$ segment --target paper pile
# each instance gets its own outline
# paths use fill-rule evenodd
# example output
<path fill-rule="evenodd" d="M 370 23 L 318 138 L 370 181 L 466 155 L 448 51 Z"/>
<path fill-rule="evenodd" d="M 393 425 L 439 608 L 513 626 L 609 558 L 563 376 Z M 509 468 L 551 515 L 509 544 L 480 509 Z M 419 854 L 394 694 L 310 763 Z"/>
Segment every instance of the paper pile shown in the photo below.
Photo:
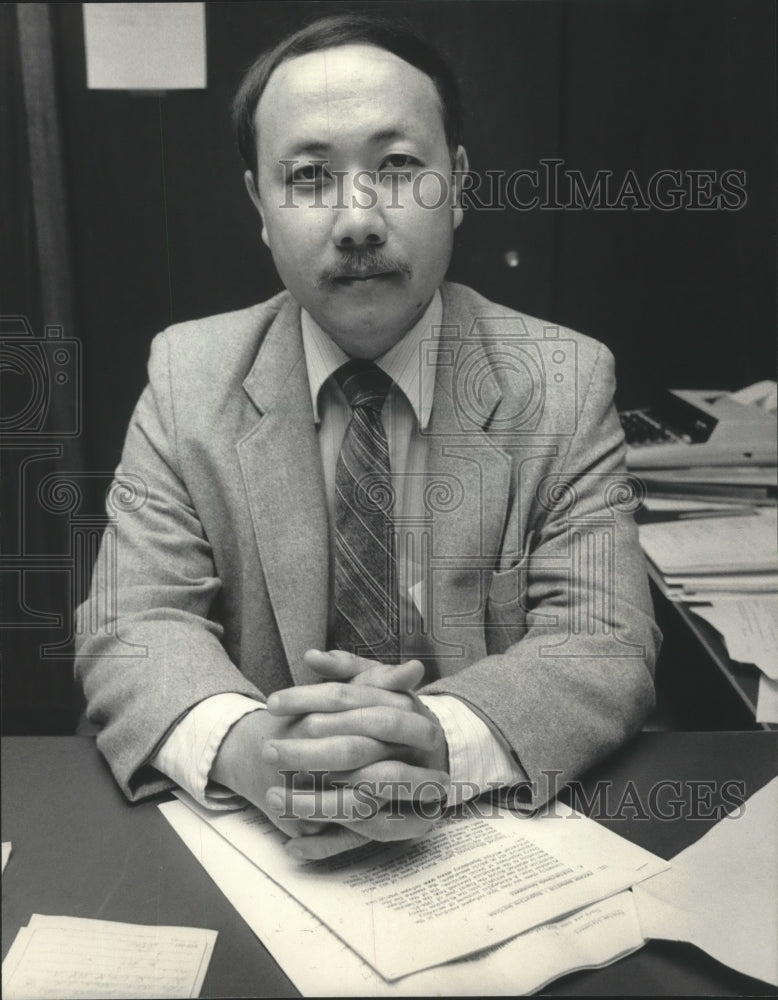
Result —
<path fill-rule="evenodd" d="M 496 947 L 389 981 L 342 940 L 344 927 L 330 928 L 226 838 L 240 828 L 209 821 L 180 801 L 159 806 L 169 822 L 304 996 L 526 995 L 577 969 L 602 967 L 638 949 L 651 937 L 690 941 L 731 967 L 778 985 L 778 919 L 773 898 L 778 877 L 776 821 L 778 814 L 778 781 L 773 781 L 673 861 L 673 866 L 640 881 L 659 859 L 634 873 L 635 887 L 582 907 L 573 913 L 517 933 L 522 923 L 514 910 L 514 937 Z M 594 823 L 568 811 L 568 818 L 549 818 L 556 853 L 562 855 L 574 840 L 588 841 Z M 249 852 L 280 875 L 272 860 L 274 836 L 250 837 L 251 821 L 240 834 Z M 469 907 L 459 915 L 460 939 L 479 929 L 479 919 Z M 627 847 L 599 857 L 603 870 L 614 860 L 625 861 Z M 454 882 L 463 865 L 450 858 L 447 869 Z M 610 846 L 627 843 L 610 833 Z M 404 936 L 393 947 L 401 949 L 409 940 Z M 537 824 L 538 820 L 516 820 L 519 824 Z M 303 962 L 299 942 L 306 942 Z M 606 846 L 597 838 L 597 851 Z M 426 936 L 422 925 L 415 934 Z"/>
<path fill-rule="evenodd" d="M 778 473 L 775 466 L 705 466 L 701 465 L 667 469 L 655 469 L 637 470 L 646 486 L 649 494 L 652 498 L 681 499 L 703 506 L 712 501 L 722 504 L 754 506 L 775 504 Z"/>
<path fill-rule="evenodd" d="M 760 723 L 778 723 L 778 594 L 756 595 L 746 598 L 736 595 L 726 595 L 720 599 L 714 598 L 709 604 L 691 606 L 693 613 L 706 621 L 717 630 L 725 644 L 730 658 L 738 664 L 752 665 L 758 668 L 760 673 L 756 714 L 756 721 Z"/>
<path fill-rule="evenodd" d="M 737 663 L 756 666 L 760 671 L 756 722 L 778 723 L 778 551 L 776 547 L 776 508 L 760 508 L 750 515 L 734 517 L 707 516 L 641 524 L 639 528 L 641 544 L 655 570 L 654 577 L 665 595 L 671 600 L 686 603 L 694 613 L 712 625 L 720 634 L 731 659 Z"/>
<path fill-rule="evenodd" d="M 175 802 L 160 807 L 170 823 L 303 996 L 381 997 L 404 996 L 476 996 L 529 994 L 567 972 L 604 966 L 644 945 L 630 891 L 591 906 L 569 918 L 533 929 L 484 954 L 449 963 L 389 983 L 320 921 L 182 803 Z M 305 955 L 301 962 L 300 942 L 305 941 Z M 607 923 L 608 934 L 601 933 Z"/>
<path fill-rule="evenodd" d="M 726 435 L 739 427 L 746 439 L 759 428 L 762 451 L 739 450 L 712 452 L 705 442 L 669 447 L 667 462 L 661 461 L 662 447 L 650 449 L 651 461 L 641 462 L 641 448 L 631 449 L 630 469 L 640 477 L 647 493 L 642 510 L 637 512 L 642 547 L 655 569 L 655 579 L 671 601 L 694 602 L 736 598 L 745 594 L 778 594 L 778 556 L 776 552 L 776 504 L 778 477 L 776 430 L 776 382 L 764 381 L 734 393 L 695 394 L 702 409 L 698 414 L 701 432 Z M 697 411 L 686 402 L 679 411 L 689 419 Z M 691 428 L 688 440 L 698 441 Z M 723 412 L 716 408 L 725 402 Z"/>
<path fill-rule="evenodd" d="M 445 817 L 428 837 L 412 843 L 372 844 L 325 861 L 302 864 L 290 858 L 282 847 L 286 839 L 258 809 L 219 814 L 203 809 L 187 798 L 186 803 L 208 824 L 314 914 L 388 981 L 491 947 L 530 928 L 562 916 L 621 891 L 667 867 L 667 863 L 557 802 L 549 814 L 526 819 L 494 804 L 484 817 L 468 806 Z"/>
<path fill-rule="evenodd" d="M 776 508 L 762 508 L 750 515 L 729 518 L 707 517 L 639 525 L 640 541 L 646 555 L 658 572 L 663 590 L 670 599 L 688 602 L 706 600 L 712 595 L 730 595 L 778 592 L 778 553 L 776 549 Z"/>
<path fill-rule="evenodd" d="M 474 993 L 492 992 L 519 981 L 527 992 L 573 969 L 602 965 L 642 944 L 630 896 L 623 890 L 667 868 L 667 863 L 557 802 L 547 815 L 526 819 L 491 804 L 486 818 L 468 809 L 443 818 L 431 836 L 417 842 L 369 846 L 323 863 L 295 863 L 283 849 L 284 837 L 256 810 L 227 814 L 208 813 L 181 795 L 185 802 L 165 804 L 159 808 L 267 945 L 270 931 L 275 957 L 303 992 L 348 995 L 405 995 L 429 992 L 461 992 L 467 982 Z M 298 932 L 306 942 L 305 970 L 300 970 L 299 953 L 286 949 Z M 284 929 L 281 935 L 271 932 L 272 925 Z M 337 985 L 330 978 L 337 967 Z"/>

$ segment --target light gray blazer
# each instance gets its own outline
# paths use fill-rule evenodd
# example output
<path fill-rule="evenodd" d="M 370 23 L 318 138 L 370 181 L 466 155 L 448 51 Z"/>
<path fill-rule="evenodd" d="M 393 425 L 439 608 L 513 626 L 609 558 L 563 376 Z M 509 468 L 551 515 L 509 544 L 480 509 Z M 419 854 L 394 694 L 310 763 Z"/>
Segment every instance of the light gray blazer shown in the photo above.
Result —
<path fill-rule="evenodd" d="M 543 770 L 559 771 L 559 782 L 572 779 L 635 732 L 653 703 L 652 673 L 658 642 L 632 510 L 639 501 L 624 470 L 624 441 L 613 403 L 613 359 L 607 349 L 589 338 L 494 305 L 463 286 L 443 284 L 443 323 L 429 436 L 429 478 L 422 531 L 429 543 L 428 625 L 435 656 L 423 691 L 458 695 L 504 736 L 543 799 Z M 76 672 L 86 693 L 88 717 L 101 728 L 97 742 L 125 793 L 133 799 L 171 785 L 146 763 L 172 726 L 194 705 L 217 692 L 236 691 L 261 699 L 281 687 L 315 681 L 301 660 L 307 648 L 324 648 L 328 616 L 329 556 L 325 493 L 296 304 L 286 291 L 257 307 L 172 327 L 153 340 L 148 382 L 131 420 L 110 506 L 115 516 L 101 546 L 89 599 L 79 610 Z"/>

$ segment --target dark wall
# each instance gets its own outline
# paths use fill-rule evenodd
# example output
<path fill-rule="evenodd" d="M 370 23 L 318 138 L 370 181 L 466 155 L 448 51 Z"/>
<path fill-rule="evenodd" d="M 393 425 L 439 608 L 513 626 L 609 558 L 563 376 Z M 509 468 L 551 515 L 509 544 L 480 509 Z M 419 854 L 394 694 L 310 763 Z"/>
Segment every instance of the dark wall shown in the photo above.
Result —
<path fill-rule="evenodd" d="M 541 161 L 554 159 L 591 182 L 598 171 L 611 171 L 615 193 L 630 170 L 643 188 L 657 171 L 744 171 L 745 203 L 732 210 L 592 209 L 468 207 L 450 274 L 500 302 L 578 329 L 606 342 L 617 356 L 620 406 L 642 404 L 662 385 L 736 387 L 774 373 L 776 204 L 775 4 L 770 0 L 516 0 L 428 0 L 424 3 L 373 3 L 369 7 L 405 17 L 453 58 L 466 98 L 466 146 L 477 173 L 540 169 Z M 111 472 L 118 459 L 126 423 L 143 385 L 150 339 L 169 322 L 241 307 L 272 295 L 280 286 L 242 184 L 242 168 L 231 134 L 227 108 L 242 71 L 262 49 L 318 14 L 366 7 L 363 3 L 207 3 L 208 89 L 155 96 L 86 90 L 81 3 L 51 4 L 75 285 L 76 328 L 66 332 L 82 344 L 84 401 L 83 447 L 87 472 Z M 23 190 L 11 214 L 21 252 L 13 261 L 19 279 L 3 297 L 2 311 L 26 313 L 38 322 L 57 323 L 57 316 L 40 316 L 34 275 L 25 266 L 29 191 Z M 16 655 L 4 688 L 14 701 L 14 672 L 35 662 L 33 647 Z M 10 705 L 15 729 L 35 728 L 34 714 Z M 24 179 L 22 147 L 9 177 Z M 4 130 L 14 126 L 14 104 L 4 105 Z M 513 269 L 505 261 L 512 251 L 521 262 Z M 11 50 L 10 84 L 17 85 Z M 92 479 L 96 498 L 105 483 Z"/>
<path fill-rule="evenodd" d="M 169 322 L 240 307 L 272 295 L 281 288 L 242 182 L 242 168 L 230 130 L 228 108 L 241 74 L 259 52 L 305 21 L 348 4 L 316 4 L 250 3 L 208 4 L 208 90 L 201 92 L 172 92 L 160 98 L 86 90 L 80 5 L 56 5 L 60 33 L 69 176 L 78 259 L 78 296 L 85 342 L 87 409 L 92 418 L 87 444 L 91 461 L 103 469 L 115 465 L 128 415 L 142 386 L 149 339 Z M 373 5 L 404 15 L 456 57 L 468 98 L 466 127 L 474 167 L 480 170 L 530 165 L 544 152 L 557 149 L 558 88 L 562 9 L 556 5 L 442 3 Z M 548 313 L 550 303 L 553 220 L 538 213 L 519 218 L 498 210 L 467 219 L 453 272 L 461 279 L 536 313 Z M 506 249 L 519 248 L 524 262 L 518 271 L 508 273 L 502 260 Z M 516 94 L 531 94 L 531 99 L 516 101 Z"/>
<path fill-rule="evenodd" d="M 466 138 L 473 170 L 510 172 L 556 156 L 591 179 L 599 168 L 612 171 L 617 183 L 631 169 L 643 185 L 656 170 L 743 170 L 748 202 L 738 211 L 589 210 L 469 210 L 460 234 L 451 274 L 498 301 L 587 332 L 607 343 L 618 357 L 621 404 L 640 404 L 657 385 L 735 386 L 771 375 L 775 321 L 775 8 L 771 0 L 704 0 L 576 2 L 453 2 L 372 4 L 408 18 L 454 58 L 466 98 Z M 240 307 L 275 293 L 279 284 L 242 185 L 241 168 L 229 127 L 227 107 L 242 70 L 262 48 L 319 14 L 357 4 L 208 3 L 208 89 L 153 97 L 86 90 L 80 4 L 56 4 L 82 336 L 85 346 L 89 457 L 97 467 L 114 467 L 128 415 L 142 386 L 149 339 L 168 322 Z M 515 249 L 521 266 L 509 269 L 503 255 Z"/>
<path fill-rule="evenodd" d="M 605 166 L 622 175 L 632 167 L 642 179 L 662 169 L 726 171 L 734 168 L 745 172 L 747 201 L 740 210 L 590 212 L 566 213 L 559 220 L 553 303 L 554 319 L 586 330 L 611 345 L 619 361 L 620 395 L 626 403 L 643 400 L 649 387 L 737 387 L 775 374 L 776 288 L 776 89 L 775 4 L 758 0 L 730 2 L 628 2 L 572 3 L 565 8 L 562 156 L 588 172 Z"/>

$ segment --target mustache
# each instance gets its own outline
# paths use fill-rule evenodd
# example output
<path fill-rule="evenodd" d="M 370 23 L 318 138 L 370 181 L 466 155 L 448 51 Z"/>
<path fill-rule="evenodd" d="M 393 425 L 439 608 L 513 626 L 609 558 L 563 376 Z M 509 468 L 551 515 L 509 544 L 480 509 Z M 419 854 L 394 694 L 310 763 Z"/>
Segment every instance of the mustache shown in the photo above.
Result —
<path fill-rule="evenodd" d="M 342 252 L 336 264 L 323 272 L 318 282 L 319 285 L 325 285 L 339 279 L 357 278 L 379 273 L 400 273 L 410 277 L 412 271 L 411 266 L 404 258 L 392 255 L 373 249 L 351 249 Z"/>

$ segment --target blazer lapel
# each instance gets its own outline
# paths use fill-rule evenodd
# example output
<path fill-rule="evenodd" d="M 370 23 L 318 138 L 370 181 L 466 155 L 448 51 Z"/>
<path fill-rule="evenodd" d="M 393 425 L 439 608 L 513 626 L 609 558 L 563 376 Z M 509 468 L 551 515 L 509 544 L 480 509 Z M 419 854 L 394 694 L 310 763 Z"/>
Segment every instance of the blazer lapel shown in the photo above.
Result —
<path fill-rule="evenodd" d="M 260 419 L 237 444 L 258 549 L 277 623 L 293 679 L 297 684 L 314 683 L 320 678 L 302 664 L 303 653 L 310 648 L 323 648 L 326 641 L 329 593 L 329 529 L 320 453 L 314 424 L 297 305 L 288 300 L 270 328 L 243 387 L 260 414 Z M 428 484 L 425 496 L 431 540 L 430 571 L 427 583 L 428 626 L 441 674 L 451 673 L 486 655 L 483 624 L 489 583 L 500 552 L 506 511 L 512 493 L 510 456 L 488 432 L 490 424 L 498 418 L 502 397 L 496 380 L 490 401 L 473 414 L 463 404 L 459 364 L 464 360 L 476 371 L 488 363 L 488 354 L 479 338 L 469 338 L 475 319 L 454 300 L 444 284 L 444 326 L 440 354 L 454 361 L 438 365 L 433 406 L 429 427 Z"/>
<path fill-rule="evenodd" d="M 326 638 L 329 579 L 329 532 L 320 452 L 315 430 L 299 320 L 299 308 L 290 299 L 271 326 L 243 387 L 261 414 L 259 422 L 238 442 L 237 448 L 263 571 L 292 676 L 297 684 L 312 683 L 320 678 L 302 664 L 303 653 L 310 648 L 323 648 Z"/>
<path fill-rule="evenodd" d="M 429 598 L 431 635 L 442 674 L 451 673 L 486 655 L 484 632 L 485 607 L 491 576 L 502 548 L 502 533 L 511 492 L 511 458 L 486 431 L 498 416 L 502 398 L 497 381 L 492 382 L 493 394 L 476 408 L 468 407 L 463 393 L 466 388 L 461 374 L 469 371 L 482 373 L 489 359 L 479 338 L 469 339 L 475 318 L 454 306 L 444 284 L 444 313 L 434 399 L 429 429 L 429 442 L 427 506 L 432 522 Z"/>

